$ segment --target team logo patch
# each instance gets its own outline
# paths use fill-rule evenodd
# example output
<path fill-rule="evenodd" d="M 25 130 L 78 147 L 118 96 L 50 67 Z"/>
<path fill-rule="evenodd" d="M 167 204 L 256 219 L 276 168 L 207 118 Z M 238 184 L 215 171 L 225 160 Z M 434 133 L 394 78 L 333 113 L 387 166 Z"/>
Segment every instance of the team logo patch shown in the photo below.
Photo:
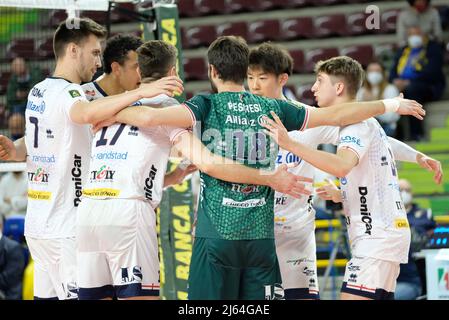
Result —
<path fill-rule="evenodd" d="M 77 90 L 69 90 L 69 94 L 70 94 L 72 98 L 81 97 L 81 93 Z"/>
<path fill-rule="evenodd" d="M 395 227 L 399 229 L 400 228 L 409 228 L 409 225 L 407 220 L 405 219 L 396 219 L 395 222 Z"/>

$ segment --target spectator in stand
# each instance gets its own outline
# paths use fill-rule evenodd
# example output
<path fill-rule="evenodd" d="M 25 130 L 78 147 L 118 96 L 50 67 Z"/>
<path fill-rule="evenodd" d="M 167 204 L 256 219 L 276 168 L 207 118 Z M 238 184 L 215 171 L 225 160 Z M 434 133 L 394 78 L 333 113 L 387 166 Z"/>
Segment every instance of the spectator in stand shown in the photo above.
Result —
<path fill-rule="evenodd" d="M 22 281 L 25 264 L 25 259 L 22 247 L 19 243 L 3 235 L 3 224 L 4 218 L 0 213 L 0 300 L 6 299 L 9 300 L 22 300 Z"/>
<path fill-rule="evenodd" d="M 27 206 L 27 176 L 25 172 L 21 171 L 17 171 L 15 172 L 9 172 L 3 175 L 0 180 L 0 213 L 7 217 L 11 215 L 18 214 L 25 215 Z"/>
<path fill-rule="evenodd" d="M 407 213 L 407 217 L 411 231 L 411 242 L 408 263 L 400 265 L 400 273 L 397 282 L 395 297 L 396 300 L 414 300 L 422 294 L 423 285 L 421 281 L 420 272 L 413 253 L 420 251 L 431 235 L 436 226 L 435 222 L 433 219 L 431 209 L 426 209 L 420 208 L 417 204 L 413 203 L 413 197 L 411 184 L 408 180 L 402 179 L 398 181 L 401 192 L 401 196 Z"/>
<path fill-rule="evenodd" d="M 425 103 L 439 100 L 444 92 L 445 84 L 445 76 L 443 72 L 443 50 L 439 43 L 428 39 L 419 26 L 413 26 L 408 29 L 408 44 L 399 50 L 395 58 L 390 74 L 389 81 L 395 85 L 399 91 L 403 93 L 406 99 L 413 99 L 424 105 Z M 423 126 L 421 121 L 413 121 L 410 116 L 410 139 L 419 141 L 423 136 Z"/>
<path fill-rule="evenodd" d="M 438 10 L 430 5 L 431 0 L 408 0 L 410 7 L 406 8 L 399 14 L 397 22 L 397 37 L 400 46 L 404 46 L 407 44 L 408 36 L 407 30 L 412 26 L 419 26 L 425 35 L 431 40 L 438 42 L 442 41 L 443 34 L 440 16 Z"/>
<path fill-rule="evenodd" d="M 16 57 L 12 62 L 11 69 L 12 73 L 7 86 L 7 105 L 11 113 L 18 113 L 24 115 L 26 107 L 27 99 L 29 91 L 34 85 L 43 79 L 42 73 L 39 68 L 34 68 L 30 70 L 27 66 L 24 59 L 20 57 Z"/>
<path fill-rule="evenodd" d="M 24 136 L 25 132 L 25 119 L 23 114 L 15 113 L 14 113 L 9 117 L 8 122 L 8 126 L 10 134 L 11 139 L 14 141 Z"/>
<path fill-rule="evenodd" d="M 388 99 L 396 97 L 400 94 L 398 90 L 394 85 L 388 83 L 385 67 L 379 61 L 374 61 L 368 64 L 363 85 L 357 94 L 357 101 L 369 101 L 383 99 Z M 396 132 L 397 123 L 400 117 L 397 113 L 391 112 L 375 117 L 379 122 L 388 136 L 394 137 Z"/>

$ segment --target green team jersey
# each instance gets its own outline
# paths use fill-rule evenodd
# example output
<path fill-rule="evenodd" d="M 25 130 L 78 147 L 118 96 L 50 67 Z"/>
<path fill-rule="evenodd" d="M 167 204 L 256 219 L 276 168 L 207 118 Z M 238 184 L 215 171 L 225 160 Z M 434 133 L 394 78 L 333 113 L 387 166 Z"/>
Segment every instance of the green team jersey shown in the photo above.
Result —
<path fill-rule="evenodd" d="M 274 111 L 281 119 L 287 130 L 302 130 L 306 125 L 307 109 L 287 101 L 265 98 L 245 92 L 223 92 L 218 94 L 198 95 L 185 102 L 185 106 L 190 110 L 195 121 L 196 133 L 201 134 L 200 138 L 211 152 L 257 169 L 274 169 L 276 157 L 278 153 L 278 146 L 263 132 L 264 128 L 260 125 L 263 115 L 272 118 L 269 111 Z M 195 235 L 199 237 L 212 238 L 219 238 L 229 240 L 249 240 L 274 238 L 274 190 L 269 187 L 252 185 L 229 183 L 201 173 L 201 182 L 200 203 L 198 207 L 198 217 Z"/>

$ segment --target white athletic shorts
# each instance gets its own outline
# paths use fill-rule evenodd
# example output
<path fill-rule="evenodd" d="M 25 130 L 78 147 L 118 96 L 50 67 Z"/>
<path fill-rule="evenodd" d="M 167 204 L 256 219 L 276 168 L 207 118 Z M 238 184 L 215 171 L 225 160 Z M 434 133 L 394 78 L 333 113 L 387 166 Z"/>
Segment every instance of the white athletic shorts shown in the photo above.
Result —
<path fill-rule="evenodd" d="M 34 299 L 38 300 L 42 299 L 55 300 L 78 299 L 78 291 L 76 277 L 76 243 L 75 238 L 39 239 L 30 237 L 26 237 L 27 244 L 32 257 L 34 261 Z"/>
<path fill-rule="evenodd" d="M 317 273 L 316 258 L 315 225 L 313 220 L 299 230 L 288 232 L 279 232 L 275 233 L 276 250 L 280 268 L 282 280 L 282 285 L 284 289 L 286 299 L 319 299 L 319 290 Z"/>
<path fill-rule="evenodd" d="M 396 280 L 399 275 L 400 269 L 400 263 L 398 262 L 389 261 L 366 257 L 354 257 L 347 263 L 341 292 L 347 293 L 376 300 L 390 300 L 394 299 L 394 293 L 396 286 Z"/>
<path fill-rule="evenodd" d="M 159 296 L 159 270 L 158 247 L 156 228 L 156 215 L 150 204 L 142 200 L 126 199 L 93 200 L 85 197 L 77 210 L 77 235 L 78 245 L 77 249 L 78 269 L 79 299 L 101 299 L 113 297 L 124 298 L 143 296 Z"/>

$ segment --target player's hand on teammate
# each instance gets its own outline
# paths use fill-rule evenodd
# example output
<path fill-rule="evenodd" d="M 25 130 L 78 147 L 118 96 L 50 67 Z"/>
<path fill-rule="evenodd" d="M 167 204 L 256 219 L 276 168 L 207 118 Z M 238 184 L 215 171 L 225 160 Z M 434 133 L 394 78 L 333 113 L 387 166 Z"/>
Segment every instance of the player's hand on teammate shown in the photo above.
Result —
<path fill-rule="evenodd" d="M 337 203 L 342 202 L 341 193 L 340 189 L 337 187 L 333 181 L 329 179 L 325 179 L 325 181 L 324 185 L 316 189 L 316 192 L 319 197 L 324 200 L 331 200 L 335 203 Z"/>
<path fill-rule="evenodd" d="M 400 104 L 399 109 L 395 112 L 401 115 L 410 115 L 415 117 L 421 120 L 423 120 L 426 113 L 426 111 L 424 110 L 422 105 L 414 100 L 404 99 L 404 97 L 402 93 L 397 97 L 395 99 L 399 100 Z"/>
<path fill-rule="evenodd" d="M 168 96 L 173 97 L 177 94 L 182 93 L 184 89 L 182 80 L 176 76 L 168 76 L 170 77 L 165 77 L 153 82 L 149 83 L 142 83 L 139 88 L 144 98 L 149 98 L 157 96 L 161 94 L 164 94 Z"/>
<path fill-rule="evenodd" d="M 434 176 L 433 178 L 436 184 L 441 184 L 443 176 L 443 172 L 442 167 L 440 161 L 437 160 L 427 156 L 425 154 L 419 153 L 418 152 L 417 158 L 416 156 L 417 162 L 422 168 L 426 169 L 431 172 L 434 172 Z"/>
<path fill-rule="evenodd" d="M 104 127 L 108 127 L 112 125 L 117 122 L 117 120 L 115 116 L 114 116 L 110 118 L 99 122 L 96 124 L 92 126 L 92 130 L 93 134 L 95 134 Z"/>
<path fill-rule="evenodd" d="M 311 194 L 311 190 L 310 190 L 313 179 L 295 175 L 289 172 L 288 173 L 288 169 L 299 164 L 297 163 L 295 164 L 288 164 L 290 165 L 283 164 L 278 167 L 273 175 L 269 176 L 270 182 L 270 187 L 275 190 L 281 193 L 287 194 L 295 198 L 300 198 L 305 195 L 308 196 Z"/>
<path fill-rule="evenodd" d="M 280 147 L 284 149 L 288 149 L 288 145 L 292 142 L 285 127 L 280 119 L 275 112 L 271 111 L 271 114 L 274 120 L 269 119 L 268 117 L 264 117 L 262 122 L 262 126 L 266 128 L 265 133 L 272 137 Z"/>
<path fill-rule="evenodd" d="M 14 160 L 16 156 L 16 148 L 12 140 L 11 140 L 7 137 L 3 135 L 0 135 L 0 159 L 3 160 L 7 161 Z"/>

